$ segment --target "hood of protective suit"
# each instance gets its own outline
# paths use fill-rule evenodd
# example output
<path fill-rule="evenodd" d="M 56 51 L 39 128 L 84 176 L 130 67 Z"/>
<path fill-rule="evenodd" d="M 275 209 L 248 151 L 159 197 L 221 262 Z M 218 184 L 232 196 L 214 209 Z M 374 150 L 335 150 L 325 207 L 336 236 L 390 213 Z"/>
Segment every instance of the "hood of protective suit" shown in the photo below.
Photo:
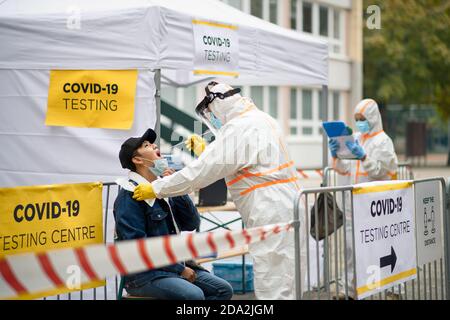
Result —
<path fill-rule="evenodd" d="M 215 116 L 221 120 L 222 124 L 225 124 L 233 118 L 240 114 L 248 107 L 248 103 L 251 102 L 250 99 L 244 98 L 239 94 L 234 94 L 233 96 L 223 99 L 216 98 L 209 106 L 210 110 L 214 113 Z M 220 83 L 208 89 L 212 92 L 221 93 L 225 93 L 234 89 L 229 84 Z"/>
<path fill-rule="evenodd" d="M 375 133 L 383 130 L 382 120 L 378 105 L 374 100 L 370 99 L 363 100 L 356 106 L 354 114 L 362 114 L 368 121 L 370 126 L 370 130 L 369 134 Z"/>

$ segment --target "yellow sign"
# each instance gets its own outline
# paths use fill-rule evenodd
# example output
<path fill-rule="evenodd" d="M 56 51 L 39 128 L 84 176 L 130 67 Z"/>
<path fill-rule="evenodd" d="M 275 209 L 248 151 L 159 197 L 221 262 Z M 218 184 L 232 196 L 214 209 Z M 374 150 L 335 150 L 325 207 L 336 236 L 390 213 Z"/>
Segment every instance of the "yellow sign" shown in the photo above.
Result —
<path fill-rule="evenodd" d="M 81 184 L 49 185 L 8 188 L 0 188 L 0 256 L 16 254 L 26 252 L 43 252 L 51 249 L 83 246 L 88 244 L 103 243 L 102 206 L 102 183 L 83 183 Z M 65 287 L 22 297 L 24 299 L 32 299 L 72 291 Z M 105 281 L 93 281 L 81 286 L 78 290 L 91 288 L 105 285 Z"/>
<path fill-rule="evenodd" d="M 48 97 L 48 106 L 45 124 L 49 126 L 64 126 L 119 129 L 127 130 L 131 128 L 133 123 L 137 76 L 137 70 L 51 70 Z"/>

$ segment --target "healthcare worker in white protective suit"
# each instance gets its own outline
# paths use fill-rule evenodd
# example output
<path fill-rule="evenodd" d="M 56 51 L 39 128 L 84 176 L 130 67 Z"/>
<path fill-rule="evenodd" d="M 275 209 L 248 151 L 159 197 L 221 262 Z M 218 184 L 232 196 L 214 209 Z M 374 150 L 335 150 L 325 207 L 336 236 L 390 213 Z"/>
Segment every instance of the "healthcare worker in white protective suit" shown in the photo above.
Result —
<path fill-rule="evenodd" d="M 133 196 L 138 200 L 155 197 L 161 198 L 185 194 L 204 187 L 220 179 L 225 178 L 232 198 L 247 228 L 292 221 L 294 197 L 299 189 L 297 174 L 293 163 L 290 159 L 277 122 L 267 114 L 259 110 L 251 100 L 240 95 L 240 89 L 234 89 L 228 85 L 211 82 L 205 89 L 207 96 L 197 107 L 196 112 L 216 135 L 216 140 L 204 148 L 204 142 L 198 135 L 190 138 L 194 152 L 201 155 L 186 167 L 170 176 L 155 181 L 150 184 L 138 185 Z M 253 258 L 254 282 L 255 292 L 257 299 L 295 299 L 294 232 L 283 232 L 265 241 L 250 245 L 249 250 Z M 305 231 L 300 246 L 302 264 L 306 261 Z M 304 216 L 301 212 L 300 224 L 304 226 Z M 303 272 L 306 266 L 300 268 Z"/>
<path fill-rule="evenodd" d="M 355 143 L 347 142 L 347 146 L 355 156 L 356 160 L 342 160 L 337 158 L 337 152 L 340 146 L 336 139 L 330 139 L 329 144 L 329 148 L 333 158 L 333 167 L 339 175 L 350 176 L 350 183 L 355 184 L 372 181 L 393 180 L 397 180 L 397 170 L 398 162 L 393 143 L 391 139 L 383 130 L 382 120 L 377 103 L 371 99 L 364 99 L 356 107 L 354 113 L 357 128 L 359 132 L 354 135 L 355 139 Z M 350 197 L 347 193 L 346 200 L 346 233 L 348 282 L 349 296 L 353 298 L 356 297 L 354 287 L 354 276 L 352 234 L 352 229 Z M 353 214 L 357 215 L 358 211 Z"/>

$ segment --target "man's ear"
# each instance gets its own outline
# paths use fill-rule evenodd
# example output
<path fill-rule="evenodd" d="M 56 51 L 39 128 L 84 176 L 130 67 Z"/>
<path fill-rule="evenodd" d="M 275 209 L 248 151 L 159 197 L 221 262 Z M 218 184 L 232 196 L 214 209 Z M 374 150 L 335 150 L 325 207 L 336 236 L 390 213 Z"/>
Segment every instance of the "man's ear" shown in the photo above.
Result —
<path fill-rule="evenodd" d="M 142 165 L 144 162 L 141 158 L 137 157 L 133 157 L 132 160 L 132 162 L 136 165 L 134 166 L 138 165 Z"/>

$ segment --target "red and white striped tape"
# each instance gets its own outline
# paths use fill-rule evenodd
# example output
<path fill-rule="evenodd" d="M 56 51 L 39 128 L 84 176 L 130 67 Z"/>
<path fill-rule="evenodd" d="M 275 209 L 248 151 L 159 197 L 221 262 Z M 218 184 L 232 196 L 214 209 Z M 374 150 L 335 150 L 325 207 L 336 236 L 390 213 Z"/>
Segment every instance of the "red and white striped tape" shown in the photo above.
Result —
<path fill-rule="evenodd" d="M 312 170 L 305 170 L 297 169 L 297 171 L 299 174 L 301 179 L 322 179 L 323 177 L 323 171 L 318 169 Z"/>
<path fill-rule="evenodd" d="M 281 232 L 290 230 L 291 224 L 285 223 L 235 231 L 220 231 L 204 233 L 188 233 L 177 235 L 117 242 L 109 245 L 99 244 L 76 248 L 51 250 L 43 253 L 30 253 L 7 256 L 0 258 L 0 299 L 21 297 L 21 295 L 37 293 L 65 286 L 72 274 L 67 270 L 73 270 L 73 266 L 80 266 L 80 284 L 95 280 L 100 280 L 113 275 L 133 273 L 158 268 L 186 260 L 194 259 L 247 244 L 259 242 Z"/>

